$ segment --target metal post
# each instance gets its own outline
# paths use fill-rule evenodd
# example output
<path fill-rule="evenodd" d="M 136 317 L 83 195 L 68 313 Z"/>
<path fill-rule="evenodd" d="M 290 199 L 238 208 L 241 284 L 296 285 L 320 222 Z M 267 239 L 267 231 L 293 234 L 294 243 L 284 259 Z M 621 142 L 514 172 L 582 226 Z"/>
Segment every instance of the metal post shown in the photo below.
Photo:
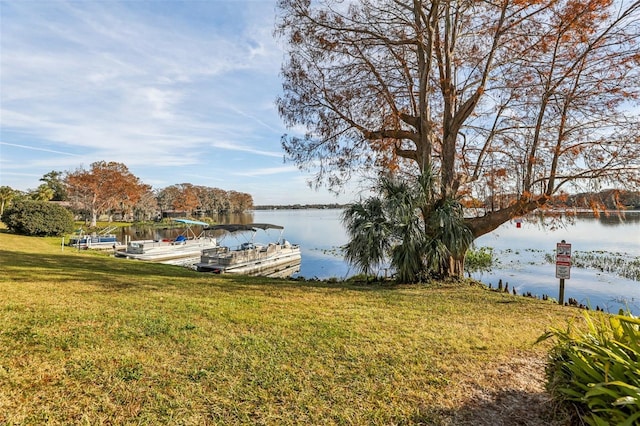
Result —
<path fill-rule="evenodd" d="M 566 243 L 563 239 L 556 247 L 556 278 L 560 279 L 559 288 L 559 298 L 558 302 L 560 305 L 564 305 L 564 301 L 565 279 L 570 279 L 571 257 L 571 244 Z"/>

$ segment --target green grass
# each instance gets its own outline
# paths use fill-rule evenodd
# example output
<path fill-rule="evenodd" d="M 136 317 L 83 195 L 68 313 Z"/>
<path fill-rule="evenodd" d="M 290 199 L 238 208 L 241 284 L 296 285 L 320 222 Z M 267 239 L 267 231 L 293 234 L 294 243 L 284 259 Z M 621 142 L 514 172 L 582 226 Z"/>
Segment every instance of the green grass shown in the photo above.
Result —
<path fill-rule="evenodd" d="M 539 301 L 490 291 L 478 286 L 454 284 L 403 286 L 365 286 L 208 275 L 172 266 L 132 261 L 66 248 L 62 252 L 59 239 L 22 237 L 0 232 L 0 424 L 325 424 L 441 424 L 447 415 L 469 404 L 469 388 L 501 389 L 492 372 L 515 356 L 545 357 L 547 347 L 532 344 L 549 327 L 562 325 L 574 311 Z"/>

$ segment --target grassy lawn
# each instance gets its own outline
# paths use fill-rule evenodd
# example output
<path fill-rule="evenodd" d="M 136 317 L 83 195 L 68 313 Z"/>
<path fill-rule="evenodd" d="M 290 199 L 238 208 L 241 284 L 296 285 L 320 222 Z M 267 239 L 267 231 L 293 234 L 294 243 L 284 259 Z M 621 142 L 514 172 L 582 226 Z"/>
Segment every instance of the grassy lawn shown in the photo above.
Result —
<path fill-rule="evenodd" d="M 466 284 L 381 287 L 207 275 L 172 266 L 132 261 L 60 247 L 60 239 L 32 238 L 0 234 L 0 424 L 238 424 L 453 424 L 478 412 L 478 398 L 483 395 L 541 392 L 510 381 L 520 360 L 534 360 L 535 368 L 540 371 L 547 347 L 532 344 L 548 327 L 561 325 L 579 312 L 544 302 L 497 292 Z"/>

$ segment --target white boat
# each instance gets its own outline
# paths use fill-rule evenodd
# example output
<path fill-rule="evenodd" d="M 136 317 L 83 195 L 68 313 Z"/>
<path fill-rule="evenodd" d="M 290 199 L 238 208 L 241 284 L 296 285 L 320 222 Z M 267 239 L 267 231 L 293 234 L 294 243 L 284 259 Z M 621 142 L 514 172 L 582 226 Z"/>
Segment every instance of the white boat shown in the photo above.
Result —
<path fill-rule="evenodd" d="M 128 242 L 125 250 L 115 252 L 116 257 L 163 263 L 181 264 L 186 259 L 192 259 L 192 263 L 197 261 L 203 249 L 218 247 L 217 239 L 206 235 L 206 231 L 212 229 L 208 223 L 186 219 L 172 219 L 176 222 L 181 223 L 186 225 L 186 230 L 180 235 L 174 239 L 152 240 L 138 240 Z M 206 228 L 197 236 L 192 228 L 194 225 Z"/>
<path fill-rule="evenodd" d="M 83 229 L 81 228 L 77 230 L 74 236 L 70 237 L 68 245 L 83 249 L 112 247 L 115 245 L 119 245 L 116 234 L 111 233 L 118 227 L 112 226 L 99 231 L 88 234 L 84 233 Z"/>
<path fill-rule="evenodd" d="M 253 232 L 249 241 L 240 244 L 234 248 L 220 245 L 214 248 L 204 249 L 201 255 L 200 262 L 193 265 L 197 271 L 204 272 L 238 274 L 277 277 L 285 277 L 299 271 L 301 260 L 301 251 L 299 245 L 291 243 L 282 238 L 284 227 L 278 225 L 253 223 L 245 225 L 234 224 L 214 226 L 210 229 L 225 231 L 230 234 L 234 234 L 242 232 Z M 281 230 L 280 235 L 276 242 L 262 244 L 255 241 L 256 234 L 260 229 L 266 232 L 271 229 Z"/>

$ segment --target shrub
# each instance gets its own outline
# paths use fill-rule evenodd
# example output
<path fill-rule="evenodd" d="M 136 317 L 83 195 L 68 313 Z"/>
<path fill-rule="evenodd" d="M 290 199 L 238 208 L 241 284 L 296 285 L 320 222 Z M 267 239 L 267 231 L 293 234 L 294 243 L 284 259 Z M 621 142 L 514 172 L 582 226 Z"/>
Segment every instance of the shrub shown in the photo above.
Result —
<path fill-rule="evenodd" d="M 478 249 L 470 249 L 467 253 L 465 259 L 465 270 L 470 277 L 473 272 L 481 272 L 490 271 L 493 265 L 494 261 L 493 249 L 490 247 L 481 247 Z"/>
<path fill-rule="evenodd" d="M 73 231 L 74 227 L 73 215 L 70 211 L 61 206 L 44 201 L 22 200 L 16 202 L 9 208 L 4 211 L 1 218 L 8 229 L 18 234 L 34 236 L 58 236 Z"/>
<path fill-rule="evenodd" d="M 585 326 L 570 325 L 566 331 L 554 330 L 540 337 L 538 341 L 554 337 L 556 342 L 551 352 L 550 362 L 547 368 L 547 387 L 554 399 L 562 403 L 574 404 L 580 417 L 589 425 L 637 425 L 640 417 L 640 319 L 620 314 L 615 316 L 585 313 Z"/>

